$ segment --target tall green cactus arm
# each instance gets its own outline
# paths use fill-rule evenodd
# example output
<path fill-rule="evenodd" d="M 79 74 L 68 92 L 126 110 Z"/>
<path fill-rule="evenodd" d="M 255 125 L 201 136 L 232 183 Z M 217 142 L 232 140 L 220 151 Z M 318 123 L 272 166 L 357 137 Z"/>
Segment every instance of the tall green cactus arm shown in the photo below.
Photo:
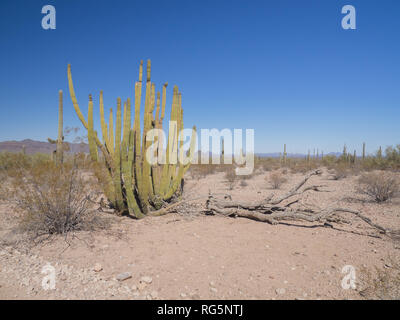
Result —
<path fill-rule="evenodd" d="M 193 126 L 192 130 L 192 134 L 190 144 L 190 149 L 188 150 L 189 156 L 188 162 L 185 166 L 184 173 L 188 170 L 194 157 L 196 144 L 197 136 L 197 131 L 196 126 Z"/>
<path fill-rule="evenodd" d="M 79 107 L 76 97 L 73 85 L 71 70 L 71 66 L 69 63 L 68 65 L 67 71 L 68 75 L 69 89 L 72 102 L 75 110 L 80 120 L 85 128 L 86 129 L 88 129 L 88 124 L 85 119 Z M 97 145 L 102 151 L 104 153 L 106 152 L 105 148 L 102 144 L 100 140 L 98 138 L 97 134 L 94 134 L 94 139 Z M 108 162 L 110 159 L 105 155 L 106 161 L 108 158 Z"/>
<path fill-rule="evenodd" d="M 144 121 L 143 126 L 142 149 L 142 193 L 146 206 L 151 193 L 151 168 L 150 163 L 146 160 L 146 155 L 148 144 L 146 140 L 147 134 L 151 127 L 151 116 L 152 118 L 151 109 L 151 97 L 152 85 L 150 81 L 151 66 L 148 60 L 147 69 L 147 78 L 145 100 Z"/>
<path fill-rule="evenodd" d="M 113 159 L 114 159 L 114 165 L 115 169 L 114 176 L 114 183 L 116 195 L 117 210 L 122 211 L 124 205 L 123 203 L 123 199 L 121 183 L 121 100 L 119 97 L 117 100 L 116 127 L 115 132 L 115 147 Z"/>
<path fill-rule="evenodd" d="M 69 88 L 71 99 L 73 103 L 74 108 L 80 120 L 85 128 L 86 129 L 88 129 L 88 125 L 79 107 L 76 97 L 73 85 L 73 83 L 71 71 L 71 66 L 72 65 L 68 64 L 68 76 Z"/>
<path fill-rule="evenodd" d="M 130 124 L 127 128 L 125 125 L 127 122 L 127 102 L 124 102 L 124 106 L 122 122 L 122 140 L 127 138 L 129 136 Z"/>
<path fill-rule="evenodd" d="M 98 159 L 97 145 L 96 145 L 94 128 L 93 117 L 93 106 L 92 95 L 89 95 L 88 114 L 88 137 L 89 149 L 91 158 L 93 161 L 97 161 Z"/>
<path fill-rule="evenodd" d="M 177 126 L 177 135 L 179 135 L 179 166 L 178 173 L 176 173 L 176 166 L 172 166 L 171 175 L 172 183 L 170 187 L 167 191 L 164 196 L 164 200 L 168 200 L 176 193 L 182 182 L 183 176 L 185 172 L 185 166 L 183 163 L 184 154 L 183 143 L 184 143 L 183 138 L 183 114 L 181 94 L 178 92 L 177 98 L 176 113 L 178 125 Z M 193 135 L 192 138 L 193 139 Z"/>
<path fill-rule="evenodd" d="M 128 148 L 130 134 L 131 126 L 131 102 L 129 97 L 124 105 L 124 112 L 123 131 L 123 138 L 122 140 L 126 147 Z"/>
<path fill-rule="evenodd" d="M 141 159 L 141 137 L 140 114 L 141 97 L 142 91 L 142 83 L 143 65 L 143 61 L 141 61 L 139 69 L 139 81 L 135 83 L 135 108 L 134 127 L 135 142 L 134 147 L 135 159 L 135 163 L 139 164 Z M 135 173 L 138 177 L 142 174 L 141 173 L 139 169 L 139 166 L 136 166 Z"/>
<path fill-rule="evenodd" d="M 158 128 L 158 124 L 160 119 L 160 92 L 157 92 L 156 107 L 156 113 L 155 118 L 156 124 L 156 128 Z"/>
<path fill-rule="evenodd" d="M 158 123 L 158 129 L 162 129 L 163 127 L 163 120 L 165 116 L 166 96 L 166 89 L 168 85 L 167 81 L 163 86 L 162 93 L 161 112 Z M 164 163 L 164 153 L 163 148 L 164 140 L 162 139 L 158 139 L 158 145 L 157 147 L 158 151 L 158 155 L 160 161 L 161 159 L 161 163 Z"/>
<path fill-rule="evenodd" d="M 141 218 L 144 216 L 141 212 L 134 195 L 133 183 L 132 174 L 133 150 L 133 130 L 130 129 L 131 107 L 131 103 L 129 97 L 125 104 L 125 108 L 124 131 L 123 138 L 121 148 L 121 163 L 123 180 L 125 185 L 125 190 L 128 208 L 129 213 L 137 218 Z"/>
<path fill-rule="evenodd" d="M 58 130 L 57 149 L 56 154 L 57 164 L 61 164 L 63 161 L 63 94 L 62 90 L 59 90 L 59 106 L 58 125 Z"/>
<path fill-rule="evenodd" d="M 114 127 L 113 122 L 114 124 L 113 117 L 113 112 L 112 108 L 110 108 L 109 117 L 109 126 L 108 143 L 109 149 L 111 154 L 114 154 Z"/>
<path fill-rule="evenodd" d="M 143 66 L 143 62 L 142 60 L 139 69 L 139 81 L 135 83 L 135 108 L 134 131 L 134 153 L 135 159 L 134 164 L 135 178 L 136 188 L 138 192 L 138 196 L 140 201 L 140 206 L 144 214 L 147 214 L 148 210 L 148 199 L 145 195 L 143 184 L 143 174 L 142 170 L 143 166 L 143 161 L 141 151 L 141 135 L 140 114 L 140 110 L 142 90 Z"/>
<path fill-rule="evenodd" d="M 162 103 L 161 116 L 160 120 L 162 125 L 162 122 L 165 116 L 166 97 L 166 89 L 168 85 L 168 82 L 164 83 L 162 91 Z"/>
<path fill-rule="evenodd" d="M 172 166 L 170 163 L 170 155 L 172 156 L 174 155 L 170 154 L 174 147 L 174 143 L 175 135 L 174 137 L 176 126 L 176 115 L 176 104 L 177 92 L 177 88 L 175 85 L 173 92 L 171 112 L 171 119 L 169 128 L 167 144 L 166 153 L 166 164 L 163 166 L 160 191 L 164 197 L 165 193 L 166 194 L 168 189 L 170 185 L 170 172 Z"/>
<path fill-rule="evenodd" d="M 103 91 L 100 91 L 100 102 L 99 100 L 100 106 L 100 117 L 102 133 L 103 142 L 106 144 L 108 149 L 110 149 L 108 143 L 108 138 L 107 125 L 105 119 L 104 108 L 103 95 Z"/>
<path fill-rule="evenodd" d="M 178 189 L 182 184 L 183 177 L 186 172 L 189 168 L 194 155 L 194 149 L 196 145 L 196 126 L 194 126 L 192 130 L 192 135 L 190 139 L 189 159 L 188 158 L 189 162 L 185 165 L 183 163 L 183 150 L 179 160 L 180 162 L 179 168 L 177 176 L 173 179 L 172 185 L 168 190 L 164 197 L 164 200 L 168 201 L 178 190 Z"/>

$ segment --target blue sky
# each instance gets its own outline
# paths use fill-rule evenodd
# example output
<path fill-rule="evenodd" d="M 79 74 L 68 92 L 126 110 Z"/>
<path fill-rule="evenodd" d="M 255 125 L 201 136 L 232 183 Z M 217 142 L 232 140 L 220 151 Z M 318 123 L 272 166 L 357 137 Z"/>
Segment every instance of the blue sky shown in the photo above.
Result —
<path fill-rule="evenodd" d="M 198 128 L 255 128 L 255 152 L 278 152 L 286 142 L 289 152 L 304 152 L 318 148 L 326 152 L 342 150 L 344 142 L 351 149 L 360 152 L 363 140 L 367 143 L 367 151 L 371 152 L 380 147 L 400 143 L 400 40 L 400 2 L 384 0 L 342 1 L 337 0 L 219 1 L 156 1 L 28 0 L 1 0 L 0 5 L 0 141 L 29 138 L 43 140 L 57 135 L 57 102 L 59 89 L 64 90 L 64 125 L 83 129 L 73 109 L 68 90 L 67 77 L 67 64 L 71 62 L 75 88 L 81 108 L 86 115 L 88 94 L 92 93 L 97 107 L 95 121 L 99 129 L 98 104 L 99 91 L 103 89 L 106 106 L 115 108 L 117 96 L 133 98 L 133 87 L 138 75 L 139 60 L 151 59 L 153 68 L 152 79 L 160 90 L 163 82 L 169 81 L 168 100 L 170 104 L 173 84 L 177 84 L 182 92 L 185 126 L 196 124 Z M 354 5 L 357 13 L 357 30 L 343 30 L 341 26 L 341 8 L 347 4 Z M 42 5 L 53 4 L 56 9 L 56 30 L 41 29 Z"/>

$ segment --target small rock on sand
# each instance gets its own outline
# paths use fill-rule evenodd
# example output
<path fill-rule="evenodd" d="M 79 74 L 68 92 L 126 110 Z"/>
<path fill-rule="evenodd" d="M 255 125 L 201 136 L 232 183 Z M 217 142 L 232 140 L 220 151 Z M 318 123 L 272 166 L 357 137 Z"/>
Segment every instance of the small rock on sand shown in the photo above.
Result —
<path fill-rule="evenodd" d="M 93 269 L 95 272 L 99 272 L 103 270 L 102 265 L 100 263 L 96 263 L 93 268 Z"/>
<path fill-rule="evenodd" d="M 143 283 L 149 284 L 152 283 L 152 278 L 148 276 L 143 276 L 142 278 L 141 276 L 140 282 Z"/>
<path fill-rule="evenodd" d="M 128 279 L 132 277 L 132 274 L 129 272 L 123 272 L 125 273 L 118 274 L 116 278 L 119 281 L 123 281 Z"/>

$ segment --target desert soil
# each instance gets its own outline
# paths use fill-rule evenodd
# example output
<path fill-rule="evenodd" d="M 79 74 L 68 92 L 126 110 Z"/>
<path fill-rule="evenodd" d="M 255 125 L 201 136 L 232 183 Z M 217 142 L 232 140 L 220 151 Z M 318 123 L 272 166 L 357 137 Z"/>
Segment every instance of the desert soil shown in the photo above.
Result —
<path fill-rule="evenodd" d="M 334 224 L 334 228 L 324 227 L 320 224 L 293 222 L 285 224 L 271 225 L 246 219 L 202 215 L 208 191 L 218 194 L 230 193 L 235 200 L 261 200 L 273 192 L 278 194 L 288 191 L 293 184 L 302 178 L 302 174 L 287 174 L 288 181 L 277 191 L 271 190 L 264 178 L 269 173 L 261 173 L 246 181 L 247 187 L 236 183 L 234 190 L 229 190 L 223 173 L 217 173 L 197 180 L 190 177 L 186 180 L 184 199 L 204 198 L 184 204 L 176 213 L 136 221 L 125 217 L 112 217 L 111 229 L 92 232 L 79 232 L 73 237 L 55 237 L 51 241 L 32 247 L 14 245 L 14 238 L 19 238 L 12 230 L 16 220 L 11 207 L 5 203 L 0 203 L 0 235 L 2 242 L 0 249 L 0 299 L 362 299 L 363 284 L 356 280 L 356 289 L 343 290 L 341 283 L 344 276 L 341 269 L 347 265 L 354 266 L 358 280 L 366 269 L 390 267 L 390 258 L 399 258 L 400 244 L 378 233 L 363 222 L 347 214 L 342 214 L 351 224 Z M 361 211 L 373 221 L 388 228 L 400 229 L 400 201 L 396 199 L 387 204 L 376 204 L 368 201 L 355 191 L 357 177 L 350 177 L 337 181 L 331 179 L 325 169 L 322 175 L 310 179 L 306 184 L 322 184 L 327 192 L 319 193 L 307 192 L 298 205 L 316 208 L 325 208 L 333 204 Z M 48 264 L 55 268 L 56 281 L 54 290 L 43 290 L 42 279 L 46 276 L 41 269 Z M 127 279 L 118 280 L 125 272 Z"/>

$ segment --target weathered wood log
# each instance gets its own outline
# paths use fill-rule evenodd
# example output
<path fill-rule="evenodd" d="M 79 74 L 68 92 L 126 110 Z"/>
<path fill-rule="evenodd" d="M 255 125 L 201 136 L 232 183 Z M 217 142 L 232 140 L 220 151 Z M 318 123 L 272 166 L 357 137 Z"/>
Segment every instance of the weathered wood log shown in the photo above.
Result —
<path fill-rule="evenodd" d="M 225 195 L 223 199 L 218 199 L 210 193 L 206 205 L 206 213 L 225 216 L 237 217 L 241 217 L 268 223 L 275 225 L 283 221 L 298 220 L 296 221 L 317 222 L 326 223 L 327 221 L 332 222 L 338 222 L 342 220 L 336 216 L 339 212 L 349 213 L 356 216 L 372 227 L 376 229 L 381 233 L 386 234 L 390 233 L 389 230 L 373 222 L 361 213 L 357 211 L 345 208 L 337 207 L 332 207 L 316 212 L 310 209 L 293 209 L 289 207 L 300 199 L 292 200 L 286 204 L 281 203 L 297 195 L 301 195 L 308 191 L 327 192 L 326 190 L 320 190 L 322 186 L 314 185 L 306 187 L 302 189 L 304 185 L 312 176 L 321 174 L 321 171 L 317 170 L 309 173 L 287 193 L 275 199 L 273 194 L 263 200 L 255 202 L 247 202 L 233 201 L 230 195 Z"/>

